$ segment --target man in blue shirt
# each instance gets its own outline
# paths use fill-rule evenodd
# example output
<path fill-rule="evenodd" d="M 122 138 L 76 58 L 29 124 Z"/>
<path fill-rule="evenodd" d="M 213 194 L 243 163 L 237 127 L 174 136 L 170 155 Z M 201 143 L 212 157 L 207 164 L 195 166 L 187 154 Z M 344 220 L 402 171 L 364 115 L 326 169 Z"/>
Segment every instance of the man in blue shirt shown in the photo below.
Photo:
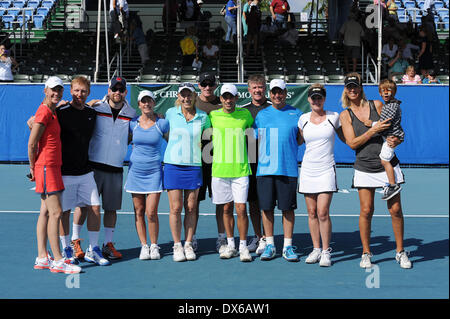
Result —
<path fill-rule="evenodd" d="M 292 245 L 292 241 L 295 218 L 294 210 L 297 208 L 296 195 L 298 172 L 297 154 L 298 148 L 297 140 L 299 132 L 298 127 L 298 121 L 302 111 L 286 104 L 287 92 L 285 81 L 278 79 L 270 81 L 270 97 L 272 104 L 258 113 L 255 120 L 255 132 L 259 141 L 259 155 L 257 173 L 257 191 L 260 208 L 263 212 L 263 224 L 266 237 L 266 248 L 261 256 L 261 260 L 269 260 L 275 257 L 276 251 L 274 244 L 273 230 L 274 226 L 274 215 L 275 203 L 283 214 L 284 243 L 283 250 L 283 257 L 289 261 L 299 261 Z"/>

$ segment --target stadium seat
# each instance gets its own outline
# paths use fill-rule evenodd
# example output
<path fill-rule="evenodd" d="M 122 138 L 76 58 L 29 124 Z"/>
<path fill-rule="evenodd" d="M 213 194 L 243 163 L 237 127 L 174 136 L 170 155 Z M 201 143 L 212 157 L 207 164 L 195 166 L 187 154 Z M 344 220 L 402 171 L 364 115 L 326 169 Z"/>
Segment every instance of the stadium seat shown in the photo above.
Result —
<path fill-rule="evenodd" d="M 435 9 L 439 9 L 444 8 L 444 2 L 442 1 L 435 1 L 434 5 L 435 7 Z"/>
<path fill-rule="evenodd" d="M 0 1 L 0 7 L 5 8 L 9 8 L 11 4 L 11 1 L 9 0 L 7 1 Z"/>
<path fill-rule="evenodd" d="M 77 77 L 83 77 L 89 80 L 91 80 L 91 75 L 83 74 L 75 74 L 72 76 L 72 80 L 73 79 Z"/>
<path fill-rule="evenodd" d="M 0 17 L 4 15 L 6 11 L 6 9 L 2 7 L 0 7 Z"/>
<path fill-rule="evenodd" d="M 40 15 L 47 16 L 48 12 L 49 12 L 49 8 L 43 7 L 38 7 L 36 11 L 36 14 Z"/>
<path fill-rule="evenodd" d="M 449 84 L 449 75 L 439 75 L 435 77 L 440 80 L 442 84 Z"/>
<path fill-rule="evenodd" d="M 10 15 L 17 16 L 21 10 L 20 8 L 10 7 L 12 8 L 8 8 L 8 14 Z"/>
<path fill-rule="evenodd" d="M 197 82 L 197 76 L 196 74 L 182 73 L 179 78 L 180 80 L 180 82 L 188 82 L 193 83 Z"/>
<path fill-rule="evenodd" d="M 268 75 L 267 76 L 267 81 L 270 81 L 276 79 L 280 79 L 285 80 L 285 75 L 283 74 L 270 74 Z"/>
<path fill-rule="evenodd" d="M 403 3 L 404 7 L 408 9 L 409 8 L 415 8 L 415 1 L 411 1 L 407 0 L 405 1 L 403 1 Z"/>
<path fill-rule="evenodd" d="M 442 18 L 446 16 L 449 16 L 449 9 L 443 8 L 439 9 L 437 11 L 438 16 Z"/>
<path fill-rule="evenodd" d="M 33 17 L 34 27 L 40 29 L 44 28 L 43 27 L 43 25 L 45 18 L 45 16 L 43 15 L 34 15 Z"/>
<path fill-rule="evenodd" d="M 158 75 L 156 74 L 143 74 L 137 78 L 138 82 L 157 82 L 158 78 Z"/>
<path fill-rule="evenodd" d="M 42 7 L 47 7 L 45 8 L 51 9 L 53 6 L 55 1 L 53 0 L 43 0 L 41 4 Z"/>
<path fill-rule="evenodd" d="M 318 74 L 311 74 L 313 75 L 308 75 L 309 82 L 312 83 L 326 83 L 326 77 L 324 75 Z"/>
<path fill-rule="evenodd" d="M 449 16 L 445 16 L 447 17 L 442 18 L 442 23 L 444 31 L 445 30 L 449 30 Z"/>
<path fill-rule="evenodd" d="M 300 74 L 296 75 L 294 82 L 295 83 L 307 83 L 308 81 L 308 77 L 304 76 L 306 75 L 301 75 Z"/>
<path fill-rule="evenodd" d="M 406 15 L 400 16 L 398 16 L 400 24 L 401 23 L 406 23 L 410 21 L 408 20 L 410 20 L 408 15 L 404 14 Z"/>
<path fill-rule="evenodd" d="M 22 27 L 22 26 L 25 22 L 25 27 L 29 26 L 28 25 L 28 23 L 31 19 L 31 17 L 27 15 L 21 15 L 17 16 L 17 21 L 19 26 Z"/>
<path fill-rule="evenodd" d="M 31 81 L 31 77 L 27 74 L 15 74 L 14 77 L 14 82 L 17 83 L 30 83 Z"/>
<path fill-rule="evenodd" d="M 27 4 L 28 7 L 35 8 L 35 9 L 39 7 L 40 3 L 40 1 L 38 0 L 29 0 Z"/>
<path fill-rule="evenodd" d="M 41 83 L 45 82 L 48 78 L 49 77 L 48 75 L 40 74 L 35 74 L 31 76 L 31 79 L 33 83 Z"/>
<path fill-rule="evenodd" d="M 13 7 L 19 8 L 23 8 L 25 5 L 26 1 L 22 0 L 14 0 L 13 3 Z"/>
<path fill-rule="evenodd" d="M 398 17 L 403 16 L 405 16 L 406 12 L 405 8 L 400 8 L 400 6 L 397 10 L 397 15 Z"/>
<path fill-rule="evenodd" d="M 345 76 L 343 75 L 329 75 L 327 76 L 328 80 L 327 78 L 327 83 L 344 83 Z"/>
<path fill-rule="evenodd" d="M 15 17 L 16 16 L 7 14 L 8 15 L 3 15 L 2 19 L 4 24 L 4 26 L 6 29 L 10 29 L 13 28 L 13 22 L 15 21 Z"/>

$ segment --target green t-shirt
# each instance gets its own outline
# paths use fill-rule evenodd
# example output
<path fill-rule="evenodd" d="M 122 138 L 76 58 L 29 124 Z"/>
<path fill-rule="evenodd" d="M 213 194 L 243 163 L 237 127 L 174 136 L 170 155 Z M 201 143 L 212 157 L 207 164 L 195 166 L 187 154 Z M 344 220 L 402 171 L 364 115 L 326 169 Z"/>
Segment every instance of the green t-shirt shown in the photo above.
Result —
<path fill-rule="evenodd" d="M 214 154 L 213 153 L 212 177 L 229 178 L 236 178 L 250 175 L 251 171 L 248 162 L 247 147 L 245 137 L 245 130 L 253 124 L 253 118 L 247 109 L 240 108 L 236 108 L 234 112 L 229 114 L 224 112 L 222 108 L 218 110 L 212 111 L 209 115 L 213 129 L 213 135 L 212 135 Z"/>

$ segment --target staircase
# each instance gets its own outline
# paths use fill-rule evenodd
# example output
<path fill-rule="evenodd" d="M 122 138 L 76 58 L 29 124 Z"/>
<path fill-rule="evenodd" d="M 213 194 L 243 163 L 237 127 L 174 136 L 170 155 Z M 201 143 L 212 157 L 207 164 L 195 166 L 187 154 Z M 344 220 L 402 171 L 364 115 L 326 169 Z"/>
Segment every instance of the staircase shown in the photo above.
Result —
<path fill-rule="evenodd" d="M 55 12 L 51 13 L 49 24 L 53 30 L 78 30 L 83 27 L 83 15 L 82 0 L 60 0 L 56 6 L 54 11 Z"/>

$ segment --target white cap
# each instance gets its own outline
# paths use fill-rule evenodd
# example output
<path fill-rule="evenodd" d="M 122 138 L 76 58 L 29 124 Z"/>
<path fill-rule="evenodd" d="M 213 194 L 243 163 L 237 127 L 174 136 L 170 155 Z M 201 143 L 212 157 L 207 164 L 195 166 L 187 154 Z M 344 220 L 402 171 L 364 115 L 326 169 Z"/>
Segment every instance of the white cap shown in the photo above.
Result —
<path fill-rule="evenodd" d="M 194 86 L 193 85 L 193 84 L 186 82 L 185 83 L 181 83 L 178 89 L 178 93 L 180 93 L 182 90 L 187 89 L 191 91 L 192 92 L 196 91 L 195 90 Z"/>
<path fill-rule="evenodd" d="M 50 76 L 45 83 L 45 88 L 50 88 L 52 89 L 58 86 L 64 87 L 63 82 L 59 77 L 55 76 Z"/>
<path fill-rule="evenodd" d="M 201 0 L 197 0 L 197 4 L 202 4 L 205 3 Z"/>
<path fill-rule="evenodd" d="M 138 102 L 139 102 L 145 97 L 149 97 L 153 99 L 154 100 L 156 100 L 154 95 L 151 91 L 145 90 L 143 91 L 141 91 L 138 96 Z"/>
<path fill-rule="evenodd" d="M 286 85 L 284 80 L 280 79 L 275 79 L 271 80 L 271 81 L 269 86 L 271 91 L 275 87 L 282 89 L 282 90 L 286 89 Z"/>
<path fill-rule="evenodd" d="M 221 88 L 220 93 L 221 96 L 226 93 L 229 93 L 233 95 L 234 96 L 236 96 L 238 93 L 236 86 L 232 84 L 228 83 L 224 84 L 223 84 Z"/>

